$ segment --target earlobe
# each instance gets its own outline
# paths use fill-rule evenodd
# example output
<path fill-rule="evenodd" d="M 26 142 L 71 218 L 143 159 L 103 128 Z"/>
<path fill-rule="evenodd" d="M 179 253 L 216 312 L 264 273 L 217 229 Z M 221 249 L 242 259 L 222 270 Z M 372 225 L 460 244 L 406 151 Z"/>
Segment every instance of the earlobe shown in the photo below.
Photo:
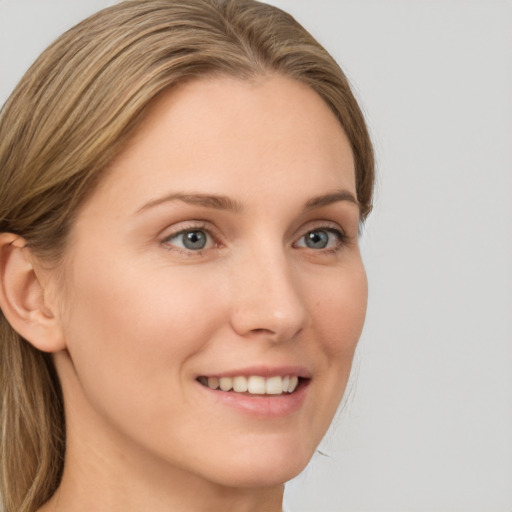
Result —
<path fill-rule="evenodd" d="M 38 349 L 47 352 L 56 352 L 65 348 L 63 337 L 57 313 L 47 302 L 44 285 L 40 280 L 34 267 L 32 255 L 23 238 L 11 233 L 0 233 L 0 306 L 5 317 L 12 327 L 25 339 Z"/>

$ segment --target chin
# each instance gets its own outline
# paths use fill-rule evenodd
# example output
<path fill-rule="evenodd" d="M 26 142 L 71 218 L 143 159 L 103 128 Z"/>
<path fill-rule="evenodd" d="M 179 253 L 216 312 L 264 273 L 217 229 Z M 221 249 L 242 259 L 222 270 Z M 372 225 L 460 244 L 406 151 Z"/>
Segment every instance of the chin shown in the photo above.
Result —
<path fill-rule="evenodd" d="M 308 461 L 302 464 L 292 465 L 273 465 L 270 463 L 263 467 L 245 467 L 238 471 L 227 471 L 223 478 L 219 478 L 220 474 L 215 476 L 215 482 L 225 487 L 240 488 L 267 488 L 282 485 L 289 481 L 299 474 L 305 467 Z"/>
<path fill-rule="evenodd" d="M 235 453 L 228 464 L 218 464 L 215 473 L 215 480 L 221 485 L 244 488 L 270 487 L 283 484 L 296 476 L 305 468 L 313 454 L 314 450 L 295 447 L 284 449 L 266 449 L 256 445 L 255 450 L 251 449 L 245 454 Z"/>

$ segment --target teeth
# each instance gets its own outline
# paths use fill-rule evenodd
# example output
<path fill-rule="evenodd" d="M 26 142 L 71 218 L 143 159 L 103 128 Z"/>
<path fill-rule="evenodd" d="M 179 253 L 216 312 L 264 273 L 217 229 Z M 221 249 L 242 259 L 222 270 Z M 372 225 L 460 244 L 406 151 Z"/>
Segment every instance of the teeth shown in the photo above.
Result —
<path fill-rule="evenodd" d="M 266 379 L 265 386 L 266 395 L 267 394 L 280 394 L 283 392 L 282 379 L 280 376 L 275 376 L 277 377 L 273 377 Z"/>
<path fill-rule="evenodd" d="M 229 377 L 223 377 L 221 378 L 220 379 L 220 389 L 223 391 L 229 391 L 232 389 L 233 385 L 233 379 Z"/>
<path fill-rule="evenodd" d="M 219 384 L 219 379 L 215 377 L 209 377 L 207 380 L 207 384 L 211 389 L 215 389 L 219 388 L 220 382 Z"/>
<path fill-rule="evenodd" d="M 248 379 L 248 392 L 252 394 L 265 394 L 265 379 L 264 377 L 256 376 L 250 376 Z"/>
<path fill-rule="evenodd" d="M 219 388 L 223 391 L 231 391 L 242 393 L 249 392 L 247 393 L 261 395 L 265 394 L 274 395 L 279 395 L 283 393 L 290 393 L 294 392 L 300 379 L 296 376 L 276 376 L 267 378 L 260 376 L 237 376 L 235 377 L 223 377 L 219 378 L 215 377 L 201 377 L 197 380 L 203 384 L 214 390 Z"/>
<path fill-rule="evenodd" d="M 288 392 L 290 393 L 294 392 L 299 382 L 299 378 L 296 376 L 292 376 L 294 377 L 290 377 L 290 381 L 288 385 Z"/>
<path fill-rule="evenodd" d="M 233 390 L 236 392 L 244 392 L 248 391 L 248 383 L 247 378 L 243 376 L 241 376 L 233 378 Z"/>

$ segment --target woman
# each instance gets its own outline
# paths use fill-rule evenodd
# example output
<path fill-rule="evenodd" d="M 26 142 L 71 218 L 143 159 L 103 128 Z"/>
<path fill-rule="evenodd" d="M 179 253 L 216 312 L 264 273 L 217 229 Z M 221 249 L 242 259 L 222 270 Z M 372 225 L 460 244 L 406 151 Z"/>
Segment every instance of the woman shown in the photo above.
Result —
<path fill-rule="evenodd" d="M 281 510 L 283 484 L 304 468 L 328 427 L 344 390 L 366 309 L 366 279 L 358 247 L 358 228 L 371 209 L 373 174 L 372 148 L 363 118 L 343 73 L 323 48 L 288 15 L 271 6 L 248 0 L 130 0 L 100 12 L 65 33 L 40 56 L 5 104 L 0 121 L 1 214 L 0 221 L 1 288 L 2 491 L 6 511 L 151 510 Z"/>

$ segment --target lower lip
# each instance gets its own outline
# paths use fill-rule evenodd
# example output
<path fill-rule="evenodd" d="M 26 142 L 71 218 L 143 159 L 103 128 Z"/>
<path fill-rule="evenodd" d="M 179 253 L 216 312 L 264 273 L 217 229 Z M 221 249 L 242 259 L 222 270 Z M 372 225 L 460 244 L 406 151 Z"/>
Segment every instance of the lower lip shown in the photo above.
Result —
<path fill-rule="evenodd" d="M 274 396 L 275 395 L 255 395 L 243 394 L 231 391 L 227 392 L 212 389 L 199 383 L 198 384 L 205 393 L 211 398 L 223 404 L 247 414 L 262 418 L 278 418 L 290 415 L 298 411 L 302 406 L 306 397 L 309 380 L 305 381 L 300 381 L 299 385 L 293 393 Z"/>

